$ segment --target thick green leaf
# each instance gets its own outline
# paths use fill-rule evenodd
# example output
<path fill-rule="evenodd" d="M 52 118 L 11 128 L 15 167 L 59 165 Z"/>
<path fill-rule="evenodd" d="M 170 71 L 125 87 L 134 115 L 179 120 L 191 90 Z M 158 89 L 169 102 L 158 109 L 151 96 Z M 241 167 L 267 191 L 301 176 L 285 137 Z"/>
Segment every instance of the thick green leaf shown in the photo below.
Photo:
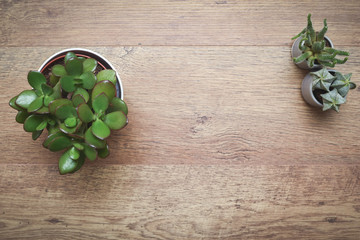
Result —
<path fill-rule="evenodd" d="M 42 73 L 35 71 L 30 71 L 28 74 L 28 81 L 30 85 L 31 86 L 35 89 L 37 90 L 41 90 L 41 84 L 46 83 L 46 79 L 44 75 Z"/>
<path fill-rule="evenodd" d="M 88 123 L 94 120 L 94 115 L 90 108 L 86 103 L 79 105 L 77 109 L 78 116 L 82 122 Z"/>
<path fill-rule="evenodd" d="M 94 161 L 97 157 L 97 150 L 94 148 L 86 144 L 84 144 L 84 153 L 87 158 L 92 161 Z"/>
<path fill-rule="evenodd" d="M 62 95 L 62 91 L 61 84 L 59 81 L 53 88 L 53 93 L 49 96 L 53 99 L 57 99 L 61 98 Z"/>
<path fill-rule="evenodd" d="M 94 136 L 92 132 L 92 127 L 90 127 L 85 133 L 85 142 L 92 146 L 96 148 L 100 148 L 100 149 L 105 147 L 107 141 L 99 139 Z"/>
<path fill-rule="evenodd" d="M 85 60 L 84 59 L 83 66 L 83 72 L 92 72 L 96 69 L 97 63 L 97 61 L 95 59 L 89 58 Z"/>
<path fill-rule="evenodd" d="M 22 92 L 21 92 L 17 98 L 15 102 L 16 104 L 17 105 L 23 108 L 27 109 L 32 102 L 38 97 L 34 90 L 26 90 Z"/>
<path fill-rule="evenodd" d="M 55 86 L 59 81 L 60 77 L 54 76 L 56 75 L 51 74 L 50 77 L 50 84 L 51 86 Z"/>
<path fill-rule="evenodd" d="M 75 92 L 72 94 L 76 95 L 80 95 L 84 98 L 87 103 L 90 97 L 89 96 L 89 95 L 88 91 L 84 89 L 79 87 L 80 88 L 77 88 Z"/>
<path fill-rule="evenodd" d="M 49 103 L 55 99 L 50 96 L 44 96 L 43 106 L 44 105 L 45 106 L 49 106 L 47 105 L 51 104 Z"/>
<path fill-rule="evenodd" d="M 39 115 L 29 115 L 31 116 L 27 117 L 24 123 L 24 130 L 27 132 L 32 132 L 36 131 L 36 128 L 42 123 L 44 119 L 43 116 Z"/>
<path fill-rule="evenodd" d="M 66 118 L 64 122 L 65 126 L 71 128 L 75 127 L 77 125 L 77 121 L 76 117 L 68 117 L 70 118 Z"/>
<path fill-rule="evenodd" d="M 16 96 L 12 98 L 9 102 L 9 106 L 19 111 L 25 110 L 24 109 L 16 105 L 16 103 L 15 103 L 18 96 Z"/>
<path fill-rule="evenodd" d="M 57 133 L 61 133 L 60 128 L 59 130 L 58 126 L 54 127 L 56 126 L 51 126 L 50 128 L 49 126 L 48 133 L 50 135 Z"/>
<path fill-rule="evenodd" d="M 70 150 L 68 150 L 60 157 L 59 162 L 59 170 L 60 174 L 64 174 L 73 172 L 76 168 L 78 164 L 78 161 L 73 160 L 70 155 Z"/>
<path fill-rule="evenodd" d="M 36 128 L 36 131 L 41 131 L 47 127 L 47 120 L 43 120 L 43 122 L 39 124 Z"/>
<path fill-rule="evenodd" d="M 82 95 L 78 94 L 77 95 L 73 95 L 72 100 L 74 106 L 76 107 L 80 105 L 81 104 L 86 103 L 86 102 Z"/>
<path fill-rule="evenodd" d="M 29 113 L 25 110 L 21 111 L 18 111 L 17 115 L 16 116 L 16 122 L 20 123 L 24 123 L 26 119 L 29 115 Z"/>
<path fill-rule="evenodd" d="M 111 82 L 107 80 L 106 80 L 98 83 L 94 86 L 91 97 L 93 99 L 100 94 L 103 93 L 108 97 L 110 103 L 116 94 L 116 89 L 115 85 Z"/>
<path fill-rule="evenodd" d="M 78 160 L 75 161 L 77 161 L 77 165 L 76 168 L 71 172 L 73 173 L 77 171 L 81 168 L 85 161 L 85 155 L 82 153 L 80 153 L 80 156 Z"/>
<path fill-rule="evenodd" d="M 41 87 L 41 89 L 44 95 L 48 95 L 48 96 L 52 94 L 53 92 L 53 91 L 52 87 L 51 87 L 46 84 L 42 84 Z"/>
<path fill-rule="evenodd" d="M 69 154 L 72 159 L 75 160 L 79 159 L 80 155 L 79 149 L 78 151 L 75 147 L 72 147 L 70 150 Z"/>
<path fill-rule="evenodd" d="M 128 113 L 128 108 L 126 104 L 122 99 L 115 97 L 114 97 L 111 102 L 107 111 L 109 112 L 122 111 L 126 116 Z"/>
<path fill-rule="evenodd" d="M 64 136 L 66 135 L 57 128 L 51 128 L 53 129 L 49 130 L 49 134 L 46 139 L 45 139 L 43 143 L 43 147 L 48 148 L 49 144 L 56 138 L 60 136 Z"/>
<path fill-rule="evenodd" d="M 101 120 L 100 119 L 96 119 L 94 123 L 93 122 L 91 129 L 92 127 L 92 132 L 94 135 L 95 136 L 100 139 L 104 139 L 110 136 L 110 130 L 108 126 Z"/>
<path fill-rule="evenodd" d="M 40 131 L 32 132 L 32 139 L 35 140 L 38 138 L 39 138 L 43 131 L 41 129 Z"/>
<path fill-rule="evenodd" d="M 74 139 L 76 139 L 82 141 L 84 140 L 84 133 L 81 129 L 83 128 L 81 127 L 85 125 L 81 123 L 83 122 L 80 122 L 81 124 L 79 128 L 77 128 L 77 130 L 73 133 L 67 133 L 68 136 Z"/>
<path fill-rule="evenodd" d="M 70 139 L 66 136 L 59 136 L 57 137 L 56 137 L 49 143 L 48 148 L 49 150 L 54 152 L 63 150 L 73 145 Z"/>
<path fill-rule="evenodd" d="M 69 135 L 71 134 L 75 134 L 78 130 L 80 127 L 82 123 L 82 122 L 78 120 L 77 125 L 74 127 L 68 127 L 64 124 L 66 123 L 60 123 L 60 125 L 59 126 L 61 131 Z"/>
<path fill-rule="evenodd" d="M 127 117 L 124 113 L 120 111 L 116 111 L 108 114 L 105 116 L 104 121 L 106 123 L 110 129 L 117 130 L 122 128 L 126 126 L 128 122 L 128 118 Z"/>
<path fill-rule="evenodd" d="M 73 58 L 77 58 L 78 57 L 74 54 L 76 53 L 70 52 L 69 52 L 65 55 L 64 62 L 65 64 L 69 59 Z"/>
<path fill-rule="evenodd" d="M 65 65 L 66 73 L 67 71 L 68 75 L 75 76 L 80 76 L 83 72 L 83 66 L 82 61 L 76 58 L 72 58 L 68 60 Z"/>
<path fill-rule="evenodd" d="M 63 65 L 57 64 L 58 65 L 54 65 L 52 68 L 52 72 L 54 76 L 60 77 L 66 75 L 67 75 L 67 73 L 64 66 Z"/>
<path fill-rule="evenodd" d="M 51 102 L 50 102 L 49 106 L 49 110 L 51 114 L 55 114 L 56 109 L 61 106 L 67 105 L 72 106 L 72 101 L 71 101 L 67 99 L 57 99 L 55 100 Z"/>
<path fill-rule="evenodd" d="M 77 142 L 73 143 L 73 146 L 79 150 L 81 151 L 84 150 L 84 145 L 80 143 L 75 143 Z"/>
<path fill-rule="evenodd" d="M 83 72 L 85 73 L 81 74 L 80 79 L 82 80 L 82 84 L 83 88 L 88 89 L 92 89 L 94 86 L 96 82 L 96 78 L 94 74 L 91 72 Z"/>
<path fill-rule="evenodd" d="M 72 137 L 75 138 L 82 140 L 80 141 L 83 142 L 86 129 L 88 128 L 88 124 L 84 123 L 78 118 L 77 120 L 81 123 L 78 129 L 77 130 L 76 134 Z"/>
<path fill-rule="evenodd" d="M 67 105 L 62 105 L 57 108 L 55 112 L 55 116 L 61 120 L 65 120 L 67 118 L 77 116 L 77 114 L 76 110 L 73 106 Z"/>
<path fill-rule="evenodd" d="M 29 113 L 32 112 L 34 112 L 38 110 L 42 107 L 43 107 L 44 102 L 44 98 L 43 96 L 39 96 L 41 97 L 38 97 L 29 105 L 28 109 L 27 109 Z"/>
<path fill-rule="evenodd" d="M 108 69 L 100 71 L 97 75 L 97 82 L 98 82 L 102 81 L 107 80 L 111 81 L 115 86 L 116 84 L 116 73 L 115 71 L 110 69 Z"/>
<path fill-rule="evenodd" d="M 73 76 L 64 76 L 60 78 L 60 81 L 62 89 L 66 91 L 67 92 L 72 92 L 76 90 L 76 82 Z"/>
<path fill-rule="evenodd" d="M 100 94 L 94 98 L 93 98 L 92 102 L 92 106 L 95 112 L 98 114 L 104 113 L 107 109 L 109 105 L 109 101 L 107 97 L 104 93 L 102 93 Z"/>
<path fill-rule="evenodd" d="M 101 158 L 106 158 L 110 153 L 109 148 L 110 147 L 106 144 L 105 148 L 99 149 L 98 152 L 98 156 Z"/>
<path fill-rule="evenodd" d="M 35 113 L 40 114 L 48 114 L 49 112 L 49 108 L 45 106 L 41 108 L 36 111 L 35 112 Z"/>

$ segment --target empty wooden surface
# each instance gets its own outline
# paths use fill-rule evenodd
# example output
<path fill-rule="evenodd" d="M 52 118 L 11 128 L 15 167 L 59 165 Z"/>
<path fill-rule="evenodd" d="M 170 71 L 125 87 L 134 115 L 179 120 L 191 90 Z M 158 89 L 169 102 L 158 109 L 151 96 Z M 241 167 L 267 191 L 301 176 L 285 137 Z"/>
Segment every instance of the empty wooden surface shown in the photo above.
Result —
<path fill-rule="evenodd" d="M 0 239 L 296 239 L 360 239 L 360 137 L 359 133 L 360 95 L 357 89 L 350 92 L 347 103 L 340 108 L 340 113 L 319 111 L 308 106 L 300 95 L 300 83 L 306 72 L 297 68 L 290 60 L 291 38 L 305 27 L 307 13 L 312 11 L 315 28 L 321 28 L 323 18 L 327 18 L 329 26 L 328 35 L 338 47 L 351 52 L 350 61 L 335 68 L 345 73 L 352 72 L 354 82 L 360 85 L 359 1 L 255 1 L 68 1 L 0 1 L 0 110 L 1 120 L 0 203 Z M 27 87 L 26 75 L 29 70 L 36 70 L 51 54 L 68 47 L 84 47 L 98 52 L 110 60 L 119 72 L 124 86 L 125 99 L 129 107 L 129 124 L 124 130 L 114 133 L 109 141 L 111 152 L 109 158 L 85 164 L 80 171 L 72 175 L 60 176 L 57 169 L 57 160 L 60 154 L 50 152 L 41 146 L 41 140 L 34 141 L 14 120 L 16 112 L 8 107 L 8 100 Z"/>

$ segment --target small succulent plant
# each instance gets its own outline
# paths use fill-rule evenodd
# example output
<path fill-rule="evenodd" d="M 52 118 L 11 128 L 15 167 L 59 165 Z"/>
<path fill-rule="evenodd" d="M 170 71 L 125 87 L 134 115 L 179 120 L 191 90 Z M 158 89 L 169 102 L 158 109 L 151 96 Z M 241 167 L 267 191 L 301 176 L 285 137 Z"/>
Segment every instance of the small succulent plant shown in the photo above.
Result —
<path fill-rule="evenodd" d="M 128 122 L 127 114 L 128 110 L 126 103 L 116 96 L 116 75 L 115 71 L 107 69 L 99 71 L 95 76 L 97 64 L 96 59 L 79 57 L 69 51 L 64 58 L 64 65 L 57 64 L 52 67 L 51 73 L 47 80 L 42 73 L 35 71 L 30 71 L 28 75 L 28 81 L 32 89 L 23 91 L 18 95 L 12 98 L 9 103 L 11 107 L 17 110 L 16 121 L 22 123 L 26 132 L 32 132 L 32 139 L 36 140 L 46 129 L 48 134 L 43 143 L 44 147 L 55 152 L 65 150 L 59 160 L 59 170 L 61 174 L 72 173 L 80 169 L 86 158 L 92 161 L 99 157 L 104 158 L 109 155 L 109 147 L 106 141 L 112 130 L 118 130 L 126 126 Z"/>
<path fill-rule="evenodd" d="M 299 63 L 306 60 L 309 67 L 313 67 L 315 63 L 319 64 L 325 67 L 333 67 L 337 64 L 344 64 L 348 58 L 346 57 L 342 59 L 337 58 L 337 56 L 349 56 L 349 52 L 334 49 L 326 46 L 326 42 L 324 38 L 325 34 L 328 30 L 326 19 L 324 19 L 324 27 L 320 32 L 316 32 L 313 28 L 311 18 L 311 14 L 308 14 L 307 27 L 302 30 L 299 34 L 292 38 L 292 40 L 296 39 L 300 37 L 299 47 L 303 54 L 293 59 L 295 63 Z"/>
<path fill-rule="evenodd" d="M 356 83 L 351 82 L 351 78 L 352 74 L 351 73 L 344 75 L 340 72 L 336 72 L 333 76 L 326 68 L 320 70 L 315 72 L 311 72 L 310 74 L 313 78 L 312 87 L 313 91 L 319 90 L 323 93 L 320 95 L 323 106 L 323 111 L 330 109 L 332 109 L 338 112 L 340 105 L 346 103 L 346 97 L 350 89 L 356 88 Z"/>

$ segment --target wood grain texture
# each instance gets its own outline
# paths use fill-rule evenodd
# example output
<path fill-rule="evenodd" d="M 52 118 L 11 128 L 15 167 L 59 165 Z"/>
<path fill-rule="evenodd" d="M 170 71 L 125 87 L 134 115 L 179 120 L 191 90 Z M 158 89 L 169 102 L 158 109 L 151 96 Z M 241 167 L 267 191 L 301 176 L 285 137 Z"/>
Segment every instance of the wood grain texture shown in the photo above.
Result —
<path fill-rule="evenodd" d="M 317 29 L 321 28 L 323 19 L 328 18 L 329 30 L 328 34 L 336 45 L 358 45 L 360 40 L 354 36 L 360 35 L 360 30 L 358 26 L 360 19 L 360 1 L 339 1 L 335 0 L 317 1 L 308 0 L 304 1 L 294 1 L 267 0 L 259 1 L 211 0 L 191 1 L 163 0 L 149 1 L 145 0 L 129 1 L 86 1 L 75 0 L 45 1 L 31 0 L 27 1 L 1 0 L 0 5 L 0 17 L 2 21 L 0 28 L 0 46 L 90 46 L 159 45 L 290 45 L 290 38 L 302 30 L 306 25 L 306 17 L 309 12 L 313 13 L 314 24 Z"/>
<path fill-rule="evenodd" d="M 359 90 L 350 91 L 347 103 L 340 108 L 341 113 L 317 111 L 304 103 L 300 93 L 300 83 L 306 72 L 297 68 L 290 60 L 290 38 L 305 27 L 307 14 L 312 11 L 315 29 L 321 29 L 323 18 L 327 18 L 329 27 L 328 35 L 337 47 L 351 52 L 350 61 L 335 68 L 344 73 L 353 72 L 352 80 L 359 85 L 360 42 L 359 37 L 360 1 L 274 1 L 199 0 L 79 1 L 0 0 L 0 140 L 0 239 L 260 239 L 342 239 L 360 240 L 360 179 Z M 26 81 L 27 71 L 36 69 L 52 54 L 66 47 L 85 47 L 98 52 L 110 60 L 119 72 L 124 86 L 125 99 L 128 104 L 130 124 L 123 130 L 114 133 L 110 139 L 111 154 L 109 158 L 86 164 L 74 175 L 60 176 L 56 167 L 60 153 L 53 153 L 41 147 L 41 140 L 35 141 L 14 120 L 16 112 L 8 106 L 9 98 L 29 87 Z"/>
<path fill-rule="evenodd" d="M 360 97 L 359 90 L 351 91 L 348 97 L 348 103 L 341 107 L 340 114 L 332 111 L 326 112 L 312 108 L 303 101 L 300 91 L 301 80 L 306 73 L 291 63 L 289 48 L 279 47 L 137 47 L 133 48 L 92 48 L 107 57 L 119 71 L 124 85 L 125 99 L 129 106 L 129 124 L 124 130 L 114 133 L 109 142 L 112 152 L 110 157 L 100 163 L 137 164 L 314 164 L 360 164 L 360 137 L 356 120 L 360 114 L 358 104 Z M 5 144 L 0 145 L 0 150 L 4 155 L 3 163 L 55 163 L 59 156 L 41 147 L 41 141 L 33 142 L 29 133 L 24 132 L 21 125 L 14 122 L 15 112 L 8 107 L 8 100 L 24 89 L 29 88 L 26 79 L 26 72 L 30 69 L 36 69 L 46 57 L 58 50 L 49 48 L 2 48 L 0 52 L 0 69 L 2 81 L 1 85 L 0 110 L 3 120 L 0 124 L 3 138 L 7 139 Z M 348 47 L 352 54 L 348 63 L 337 68 L 344 72 L 352 72 L 356 83 L 360 72 L 357 66 L 360 59 L 358 47 Z M 26 63 L 22 60 L 24 56 L 30 56 L 35 60 Z M 270 58 L 275 54 L 278 58 Z"/>
<path fill-rule="evenodd" d="M 322 239 L 358 239 L 360 220 L 360 168 L 351 166 L 248 166 L 232 165 L 222 166 L 160 165 L 156 166 L 128 165 L 106 165 L 81 169 L 78 174 L 66 176 L 58 176 L 56 166 L 19 165 L 13 164 L 0 168 L 0 181 L 2 185 L 0 189 L 0 239 L 7 239 L 140 239 Z"/>

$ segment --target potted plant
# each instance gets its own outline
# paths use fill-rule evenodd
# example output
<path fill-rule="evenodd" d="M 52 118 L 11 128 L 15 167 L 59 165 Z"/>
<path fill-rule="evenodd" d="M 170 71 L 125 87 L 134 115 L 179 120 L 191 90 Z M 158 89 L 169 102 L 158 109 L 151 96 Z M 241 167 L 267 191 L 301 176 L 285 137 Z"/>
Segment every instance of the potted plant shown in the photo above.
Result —
<path fill-rule="evenodd" d="M 292 40 L 296 39 L 293 44 L 291 53 L 293 60 L 297 66 L 303 69 L 312 69 L 310 70 L 318 69 L 322 67 L 333 67 L 337 64 L 342 64 L 346 62 L 348 58 L 346 57 L 342 59 L 337 58 L 337 56 L 349 56 L 349 52 L 334 49 L 332 41 L 325 35 L 328 29 L 326 19 L 324 19 L 324 27 L 320 32 L 316 32 L 313 28 L 311 18 L 311 14 L 309 14 L 307 20 L 307 26 L 299 34 L 292 38 Z"/>
<path fill-rule="evenodd" d="M 332 109 L 338 112 L 340 105 L 346 102 L 346 98 L 348 93 L 350 89 L 356 89 L 356 84 L 351 81 L 351 73 L 344 75 L 340 72 L 333 70 L 329 70 L 325 68 L 317 71 L 308 73 L 303 80 L 301 88 L 303 99 L 311 105 L 317 107 L 322 108 L 324 112 L 329 109 Z"/>
<path fill-rule="evenodd" d="M 94 52 L 83 49 L 71 49 L 72 51 L 64 50 L 54 55 L 45 62 L 38 71 L 29 71 L 27 78 L 32 90 L 25 90 L 10 100 L 9 105 L 18 111 L 16 121 L 23 124 L 24 130 L 31 133 L 34 141 L 44 132 L 47 131 L 47 136 L 42 145 L 52 151 L 66 150 L 59 159 L 59 172 L 63 174 L 76 172 L 84 163 L 86 158 L 92 161 L 99 157 L 104 158 L 109 155 L 109 149 L 106 140 L 110 135 L 112 130 L 122 129 L 128 122 L 127 114 L 128 110 L 126 103 L 122 99 L 122 88 L 120 79 L 111 64 L 104 58 Z"/>

